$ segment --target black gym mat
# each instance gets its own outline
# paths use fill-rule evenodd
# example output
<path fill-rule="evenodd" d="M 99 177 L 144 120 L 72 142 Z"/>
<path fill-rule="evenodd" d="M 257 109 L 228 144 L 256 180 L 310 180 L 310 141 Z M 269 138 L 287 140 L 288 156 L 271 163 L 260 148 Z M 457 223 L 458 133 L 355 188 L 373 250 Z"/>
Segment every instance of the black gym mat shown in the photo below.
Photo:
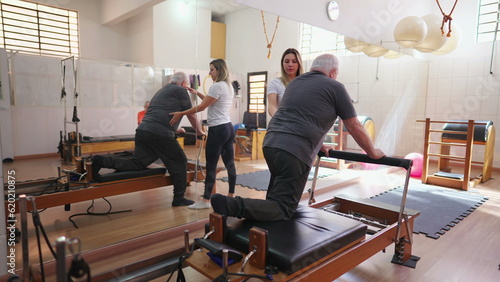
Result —
<path fill-rule="evenodd" d="M 237 175 L 236 184 L 242 186 L 260 191 L 267 191 L 269 183 L 270 177 L 270 170 L 262 170 L 255 172 Z M 318 171 L 318 178 L 321 178 L 333 175 L 338 173 L 338 170 L 324 167 L 320 167 Z M 315 167 L 312 168 L 309 174 L 308 181 L 312 181 L 314 177 Z M 225 182 L 229 181 L 227 177 L 217 179 Z"/>
<path fill-rule="evenodd" d="M 415 218 L 414 233 L 424 233 L 428 237 L 437 239 L 452 227 L 457 224 L 485 202 L 488 198 L 476 193 L 422 184 L 420 185 L 410 185 L 407 197 L 406 208 L 412 209 L 420 211 L 420 216 Z M 398 187 L 369 198 L 380 202 L 400 206 L 403 191 L 403 187 Z"/>

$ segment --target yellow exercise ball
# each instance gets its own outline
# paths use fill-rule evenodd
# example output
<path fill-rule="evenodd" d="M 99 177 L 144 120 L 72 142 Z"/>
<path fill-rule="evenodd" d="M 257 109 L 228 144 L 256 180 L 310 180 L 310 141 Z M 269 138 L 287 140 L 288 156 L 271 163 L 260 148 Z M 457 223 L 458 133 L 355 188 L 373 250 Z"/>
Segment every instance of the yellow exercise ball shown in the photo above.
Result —
<path fill-rule="evenodd" d="M 397 43 L 401 46 L 406 48 L 410 48 L 415 46 L 421 43 L 425 38 L 427 34 L 427 25 L 425 21 L 421 18 L 417 16 L 409 16 L 400 20 L 395 27 L 394 32 L 394 37 Z"/>

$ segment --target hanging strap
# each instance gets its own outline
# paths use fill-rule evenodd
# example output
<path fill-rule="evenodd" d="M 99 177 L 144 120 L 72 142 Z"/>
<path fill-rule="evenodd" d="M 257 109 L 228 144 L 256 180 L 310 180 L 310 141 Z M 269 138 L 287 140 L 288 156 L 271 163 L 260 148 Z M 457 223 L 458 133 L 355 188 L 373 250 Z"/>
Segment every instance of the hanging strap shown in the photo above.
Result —
<path fill-rule="evenodd" d="M 452 18 L 451 16 L 455 8 L 458 1 L 459 0 L 455 0 L 453 7 L 448 15 L 444 13 L 442 8 L 439 2 L 439 0 L 436 0 L 436 1 L 441 12 L 443 16 L 443 18 L 441 28 L 442 35 L 444 35 L 444 26 L 448 21 L 448 32 L 446 36 L 449 37 L 451 37 L 451 31 L 452 33 L 451 24 Z"/>

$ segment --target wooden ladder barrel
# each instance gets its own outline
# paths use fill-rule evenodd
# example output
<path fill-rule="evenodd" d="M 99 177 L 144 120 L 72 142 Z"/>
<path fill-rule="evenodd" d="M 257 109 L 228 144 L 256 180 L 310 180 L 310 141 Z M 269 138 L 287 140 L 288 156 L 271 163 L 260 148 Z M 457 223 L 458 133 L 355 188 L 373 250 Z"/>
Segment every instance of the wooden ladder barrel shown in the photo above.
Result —
<path fill-rule="evenodd" d="M 417 122 L 425 122 L 424 153 L 424 158 L 422 174 L 422 182 L 424 183 L 466 190 L 480 182 L 484 182 L 491 178 L 495 136 L 495 130 L 491 121 L 458 120 L 448 121 L 432 121 L 428 118 L 425 120 L 420 120 Z M 472 161 L 473 145 L 485 145 L 484 162 Z M 473 163 L 483 165 L 483 170 L 481 175 L 471 180 L 471 169 Z M 430 157 L 438 157 L 438 171 L 432 175 L 429 175 L 429 165 Z M 456 162 L 463 163 L 463 174 L 452 173 L 451 162 Z M 451 147 L 464 147 L 465 151 L 464 156 L 451 155 Z M 431 152 L 431 145 L 439 145 L 439 154 Z M 440 133 L 440 140 L 436 142 L 433 133 Z M 433 124 L 444 124 L 441 128 L 437 129 Z"/>

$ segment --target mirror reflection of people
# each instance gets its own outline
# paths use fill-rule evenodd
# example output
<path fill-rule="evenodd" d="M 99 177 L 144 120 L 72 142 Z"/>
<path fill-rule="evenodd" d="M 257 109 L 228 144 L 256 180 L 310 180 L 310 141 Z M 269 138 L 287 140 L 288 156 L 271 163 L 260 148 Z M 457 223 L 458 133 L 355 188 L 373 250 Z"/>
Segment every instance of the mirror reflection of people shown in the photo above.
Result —
<path fill-rule="evenodd" d="M 189 82 L 188 77 L 184 72 L 178 72 L 173 75 L 171 82 L 159 90 L 152 99 L 143 119 L 136 130 L 135 139 L 135 150 L 132 158 L 119 158 L 108 155 L 97 155 L 93 157 L 92 164 L 92 174 L 94 179 L 99 181 L 100 177 L 99 172 L 100 168 L 111 168 L 120 171 L 125 171 L 144 170 L 151 164 L 159 158 L 163 163 L 167 169 L 172 181 L 174 188 L 172 206 L 187 206 L 193 204 L 194 201 L 184 198 L 187 184 L 187 158 L 182 148 L 176 138 L 176 132 L 179 126 L 180 120 L 170 124 L 171 117 L 170 113 L 185 110 L 192 107 L 190 96 L 183 86 L 187 86 Z M 199 136 L 204 135 L 200 122 L 197 119 L 195 114 L 188 114 L 187 116 L 191 124 Z"/>
<path fill-rule="evenodd" d="M 145 115 L 146 112 L 149 106 L 150 102 L 151 101 L 146 101 L 143 106 L 144 108 L 144 110 L 138 112 L 137 116 L 137 120 L 138 124 L 140 124 Z"/>
<path fill-rule="evenodd" d="M 200 104 L 190 109 L 181 112 L 171 113 L 172 116 L 171 123 L 177 122 L 183 115 L 192 114 L 208 109 L 207 113 L 208 133 L 205 147 L 206 167 L 206 172 L 204 193 L 201 201 L 189 206 L 190 209 L 206 209 L 210 208 L 210 199 L 216 179 L 216 171 L 219 158 L 222 158 L 224 164 L 227 170 L 228 176 L 229 189 L 228 196 L 233 197 L 235 191 L 236 175 L 236 170 L 234 160 L 234 142 L 235 132 L 234 127 L 230 119 L 230 109 L 233 102 L 234 91 L 229 80 L 229 72 L 226 62 L 222 59 L 216 59 L 209 64 L 209 74 L 215 83 L 209 88 L 207 95 L 205 95 L 192 88 L 187 87 L 188 90 L 202 99 Z"/>
<path fill-rule="evenodd" d="M 268 107 L 268 111 L 271 116 L 274 115 L 283 97 L 285 89 L 292 80 L 296 77 L 300 75 L 304 72 L 303 67 L 302 59 L 300 54 L 295 48 L 290 48 L 285 50 L 282 56 L 281 61 L 281 77 L 273 79 L 268 85 L 267 89 Z"/>
<path fill-rule="evenodd" d="M 248 219 L 258 221 L 271 221 L 288 220 L 292 218 L 297 208 L 307 181 L 312 164 L 321 149 L 328 157 L 328 151 L 334 146 L 322 143 L 326 134 L 330 130 L 338 116 L 343 120 L 346 128 L 363 150 L 373 159 L 378 159 L 384 156 L 383 152 L 375 147 L 365 129 L 358 119 L 352 101 L 343 84 L 337 81 L 338 69 L 338 60 L 334 55 L 326 54 L 319 56 L 313 61 L 310 72 L 301 75 L 294 79 L 286 89 L 285 94 L 277 111 L 270 121 L 267 133 L 263 142 L 263 153 L 271 174 L 270 181 L 265 199 L 258 199 L 244 198 L 237 196 L 232 198 L 219 194 L 214 194 L 210 200 L 214 211 L 222 215 Z"/>

